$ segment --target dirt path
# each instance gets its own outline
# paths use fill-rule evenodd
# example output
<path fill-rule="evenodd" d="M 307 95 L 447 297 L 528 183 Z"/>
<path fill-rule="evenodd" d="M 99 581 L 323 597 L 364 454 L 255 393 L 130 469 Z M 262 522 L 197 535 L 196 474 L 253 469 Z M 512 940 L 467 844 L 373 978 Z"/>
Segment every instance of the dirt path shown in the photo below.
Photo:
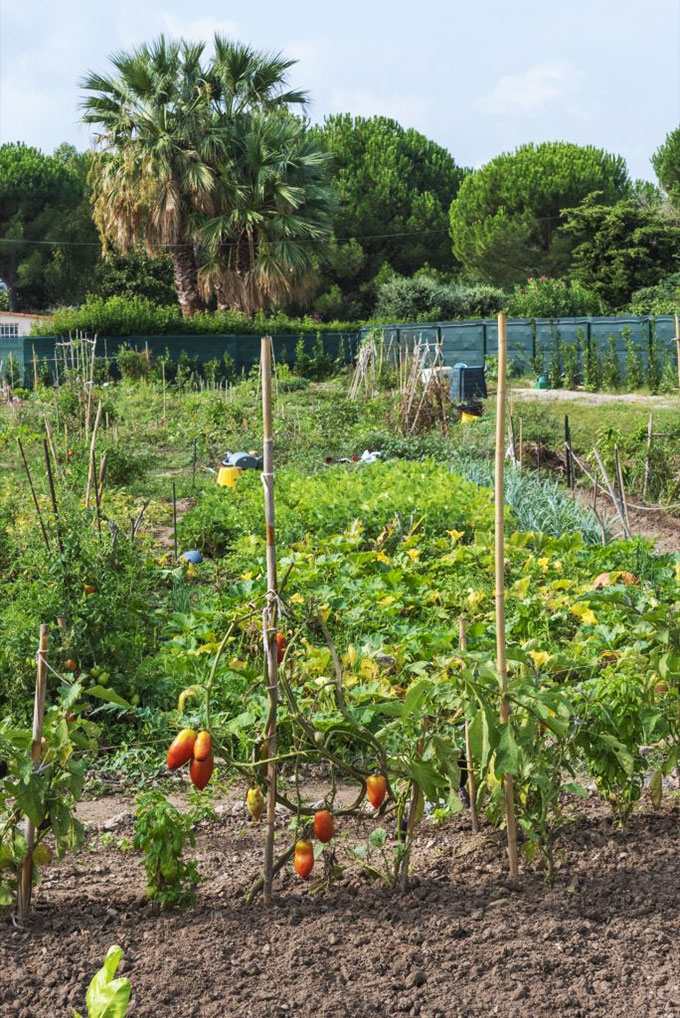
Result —
<path fill-rule="evenodd" d="M 125 950 L 124 972 L 133 984 L 130 1018 L 383 1018 L 402 1015 L 430 1018 L 583 1018 L 680 1018 L 680 968 L 676 962 L 680 925 L 680 883 L 676 877 L 680 842 L 680 803 L 677 799 L 657 813 L 641 812 L 622 830 L 612 826 L 602 805 L 593 799 L 581 807 L 563 841 L 567 862 L 550 888 L 540 876 L 524 871 L 520 890 L 511 888 L 505 877 L 504 835 L 486 827 L 476 839 L 470 835 L 466 815 L 438 826 L 425 822 L 415 848 L 413 888 L 403 897 L 351 869 L 330 892 L 314 893 L 289 870 L 277 882 L 275 907 L 245 906 L 241 897 L 260 864 L 264 831 L 246 822 L 240 802 L 225 810 L 218 824 L 199 830 L 196 857 L 204 877 L 197 907 L 184 913 L 158 913 L 146 901 L 141 857 L 95 841 L 78 857 L 51 868 L 35 896 L 36 913 L 24 932 L 4 920 L 0 932 L 0 1017 L 9 1018 L 71 1018 L 73 1006 L 84 1011 L 85 987 L 110 945 L 118 942 Z M 339 840 L 365 838 L 376 824 L 370 819 L 340 825 Z M 101 823 L 104 810 L 84 804 L 82 814 Z M 132 825 L 122 818 L 113 837 L 132 836 Z M 105 800 L 109 811 L 123 812 L 128 800 Z"/>
<path fill-rule="evenodd" d="M 647 395 L 639 393 L 617 393 L 589 392 L 582 390 L 517 388 L 510 388 L 508 394 L 511 399 L 530 400 L 540 400 L 580 402 L 586 404 L 600 405 L 610 403 L 639 404 L 643 405 L 651 411 L 659 409 L 677 409 L 679 405 L 678 397 L 654 395 Z"/>

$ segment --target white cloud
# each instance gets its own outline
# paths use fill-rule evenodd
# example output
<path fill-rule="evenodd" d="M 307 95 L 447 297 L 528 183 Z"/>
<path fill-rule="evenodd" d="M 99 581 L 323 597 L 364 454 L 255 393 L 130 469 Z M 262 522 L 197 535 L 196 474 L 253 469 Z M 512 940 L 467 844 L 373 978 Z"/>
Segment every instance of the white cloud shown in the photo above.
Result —
<path fill-rule="evenodd" d="M 174 38 L 180 37 L 197 42 L 210 42 L 215 32 L 230 39 L 238 38 L 241 28 L 238 22 L 234 20 L 213 18 L 208 16 L 201 17 L 188 22 L 173 14 L 165 13 L 161 17 L 162 32 Z"/>
<path fill-rule="evenodd" d="M 350 90 L 335 89 L 331 93 L 331 104 L 334 112 L 348 112 L 355 116 L 369 117 L 376 116 L 384 116 L 393 118 L 404 128 L 417 127 L 427 115 L 428 103 L 421 97 L 390 94 L 379 94 L 370 90 L 357 88 Z"/>
<path fill-rule="evenodd" d="M 581 89 L 582 73 L 567 61 L 556 59 L 535 65 L 517 74 L 502 77 L 488 94 L 478 102 L 478 108 L 491 115 L 522 116 L 540 113 L 553 102 L 571 97 Z"/>

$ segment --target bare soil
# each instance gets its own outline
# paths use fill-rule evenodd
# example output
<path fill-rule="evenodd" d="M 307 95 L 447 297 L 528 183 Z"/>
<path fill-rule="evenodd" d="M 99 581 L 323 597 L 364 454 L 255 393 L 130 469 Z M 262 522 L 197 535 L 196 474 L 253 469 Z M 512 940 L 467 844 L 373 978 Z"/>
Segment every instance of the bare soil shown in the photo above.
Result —
<path fill-rule="evenodd" d="M 509 391 L 510 397 L 528 400 L 544 400 L 578 402 L 596 405 L 611 403 L 640 404 L 647 406 L 651 410 L 670 408 L 678 408 L 678 397 L 668 396 L 652 395 L 641 393 L 617 393 L 589 392 L 584 390 L 517 388 L 512 387 Z"/>
<path fill-rule="evenodd" d="M 132 837 L 132 819 L 124 813 L 111 825 L 110 816 L 131 807 L 125 799 L 83 805 L 83 815 L 90 820 L 90 848 L 50 869 L 35 895 L 35 913 L 23 931 L 4 919 L 0 924 L 0 1015 L 7 1018 L 71 1018 L 74 1006 L 84 1012 L 85 988 L 110 945 L 118 943 L 126 950 L 123 971 L 132 981 L 131 1018 L 356 1018 L 406 1015 L 424 1018 L 476 1018 L 480 1016 L 575 1018 L 680 1018 L 680 969 L 677 946 L 680 935 L 680 803 L 677 796 L 656 813 L 643 808 L 623 829 L 613 826 L 603 805 L 593 798 L 580 806 L 561 842 L 567 857 L 552 886 L 525 867 L 518 888 L 506 879 L 504 835 L 487 826 L 473 838 L 466 814 L 440 825 L 424 822 L 414 850 L 412 887 L 404 896 L 350 868 L 331 890 L 314 891 L 288 868 L 276 882 L 276 905 L 266 910 L 260 900 L 247 907 L 242 899 L 261 861 L 264 830 L 245 821 L 242 803 L 224 803 L 219 824 L 199 828 L 196 857 L 205 878 L 194 910 L 160 913 L 146 900 L 141 856 L 102 844 L 95 825 L 114 827 L 114 838 Z M 376 822 L 369 818 L 340 824 L 339 840 L 365 838 Z"/>

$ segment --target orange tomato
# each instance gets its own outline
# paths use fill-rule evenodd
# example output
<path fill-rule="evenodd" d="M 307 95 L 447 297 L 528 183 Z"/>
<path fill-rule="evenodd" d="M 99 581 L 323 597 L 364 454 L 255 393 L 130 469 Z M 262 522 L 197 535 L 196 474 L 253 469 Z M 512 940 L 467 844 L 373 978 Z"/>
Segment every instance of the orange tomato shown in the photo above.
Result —
<path fill-rule="evenodd" d="M 323 810 L 315 813 L 314 818 L 314 835 L 321 843 L 327 843 L 331 841 L 334 835 L 334 824 L 332 814 L 327 810 Z"/>
<path fill-rule="evenodd" d="M 210 780 L 214 769 L 214 759 L 211 752 L 210 755 L 203 761 L 192 759 L 190 766 L 190 779 L 194 786 L 200 791 L 204 789 Z"/>
<path fill-rule="evenodd" d="M 384 774 L 375 774 L 368 777 L 366 784 L 367 795 L 372 805 L 375 809 L 379 809 L 385 799 L 387 792 L 387 780 Z"/>
<path fill-rule="evenodd" d="M 196 737 L 193 750 L 193 758 L 198 761 L 203 761 L 207 759 L 211 752 L 212 746 L 210 733 L 206 731 L 200 731 Z"/>
<path fill-rule="evenodd" d="M 70 658 L 65 661 L 65 669 L 71 672 L 75 672 L 78 666 L 76 661 Z"/>
<path fill-rule="evenodd" d="M 196 733 L 193 729 L 185 728 L 176 737 L 169 748 L 167 754 L 167 765 L 170 770 L 175 770 L 191 759 L 196 739 Z"/>
<path fill-rule="evenodd" d="M 294 862 L 295 870 L 302 879 L 307 879 L 314 867 L 314 853 L 312 841 L 305 841 L 301 840 L 296 842 L 295 847 Z"/>

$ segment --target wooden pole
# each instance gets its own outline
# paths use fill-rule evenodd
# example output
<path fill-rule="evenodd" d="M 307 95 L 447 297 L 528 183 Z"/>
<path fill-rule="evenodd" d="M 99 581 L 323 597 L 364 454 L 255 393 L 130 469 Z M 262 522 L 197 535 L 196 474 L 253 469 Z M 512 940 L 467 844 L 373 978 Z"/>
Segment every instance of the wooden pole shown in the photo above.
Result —
<path fill-rule="evenodd" d="M 567 484 L 569 488 L 573 490 L 574 486 L 574 471 L 573 460 L 571 450 L 571 438 L 569 416 L 565 415 L 564 421 L 565 433 L 566 461 Z"/>
<path fill-rule="evenodd" d="M 40 525 L 43 537 L 48 553 L 52 553 L 48 536 L 35 490 L 23 447 L 20 439 L 17 439 L 25 470 L 28 480 L 33 499 L 34 504 Z"/>
<path fill-rule="evenodd" d="M 509 708 L 507 698 L 507 668 L 506 659 L 504 574 L 504 462 L 506 381 L 507 363 L 507 323 L 506 314 L 502 312 L 498 316 L 498 375 L 496 421 L 495 480 L 495 585 L 497 664 L 501 696 L 500 703 L 500 716 L 503 724 L 509 724 Z M 505 773 L 504 778 L 508 854 L 511 879 L 518 879 L 518 865 L 516 823 L 514 805 L 514 784 L 512 775 Z"/>
<path fill-rule="evenodd" d="M 95 479 L 94 466 L 94 456 L 98 429 L 102 411 L 102 403 L 100 399 L 98 403 L 94 424 L 92 430 L 89 455 L 88 474 L 85 499 L 85 509 L 89 508 L 89 502 L 92 484 Z"/>
<path fill-rule="evenodd" d="M 262 479 L 264 490 L 264 503 L 266 530 L 267 605 L 265 613 L 265 646 L 267 673 L 268 714 L 265 735 L 269 760 L 267 767 L 267 830 L 264 863 L 264 904 L 272 905 L 272 890 L 276 810 L 277 768 L 275 760 L 277 747 L 278 668 L 276 641 L 278 603 L 275 522 L 273 439 L 271 388 L 271 337 L 263 337 L 261 343 L 261 361 L 263 436 L 263 466 Z"/>
<path fill-rule="evenodd" d="M 176 563 L 178 559 L 178 546 L 177 523 L 176 489 L 174 480 L 172 483 L 172 501 L 173 523 L 174 558 Z"/>
<path fill-rule="evenodd" d="M 34 768 L 39 764 L 41 756 L 41 745 L 47 681 L 47 660 L 49 625 L 41 624 L 40 629 L 40 640 L 38 653 L 32 736 L 32 760 Z M 18 915 L 20 919 L 25 919 L 29 916 L 32 891 L 33 850 L 35 843 L 35 824 L 27 817 L 26 824 L 26 838 L 27 852 L 23 862 L 18 897 Z"/>
<path fill-rule="evenodd" d="M 614 487 L 605 466 L 598 448 L 594 447 L 594 454 L 608 490 L 611 499 L 614 505 L 622 525 L 623 533 L 626 538 L 630 538 L 631 535 L 625 515 L 622 503 L 615 492 Z"/>
<path fill-rule="evenodd" d="M 523 418 L 521 415 L 519 418 L 519 437 L 518 460 L 518 468 L 521 473 L 523 461 Z"/>
<path fill-rule="evenodd" d="M 466 759 L 468 778 L 468 792 L 470 801 L 471 823 L 472 832 L 476 835 L 479 831 L 479 824 L 476 799 L 476 784 L 474 776 L 473 765 L 469 735 L 469 723 L 466 719 L 465 726 L 465 743 Z M 459 649 L 463 655 L 467 649 L 466 632 L 466 623 L 465 618 L 461 616 L 458 620 L 459 630 Z"/>
<path fill-rule="evenodd" d="M 647 496 L 648 487 L 651 474 L 651 456 L 653 437 L 653 415 L 650 413 L 648 422 L 646 451 L 642 497 L 643 503 Z"/>
<path fill-rule="evenodd" d="M 49 446 L 46 437 L 43 441 L 43 446 L 49 486 L 58 545 L 62 554 L 64 549 L 59 527 L 59 518 L 57 498 L 51 466 Z"/>
<path fill-rule="evenodd" d="M 626 497 L 618 444 L 615 444 L 614 451 L 618 487 L 625 521 L 627 527 L 630 533 L 630 527 L 627 502 Z"/>

